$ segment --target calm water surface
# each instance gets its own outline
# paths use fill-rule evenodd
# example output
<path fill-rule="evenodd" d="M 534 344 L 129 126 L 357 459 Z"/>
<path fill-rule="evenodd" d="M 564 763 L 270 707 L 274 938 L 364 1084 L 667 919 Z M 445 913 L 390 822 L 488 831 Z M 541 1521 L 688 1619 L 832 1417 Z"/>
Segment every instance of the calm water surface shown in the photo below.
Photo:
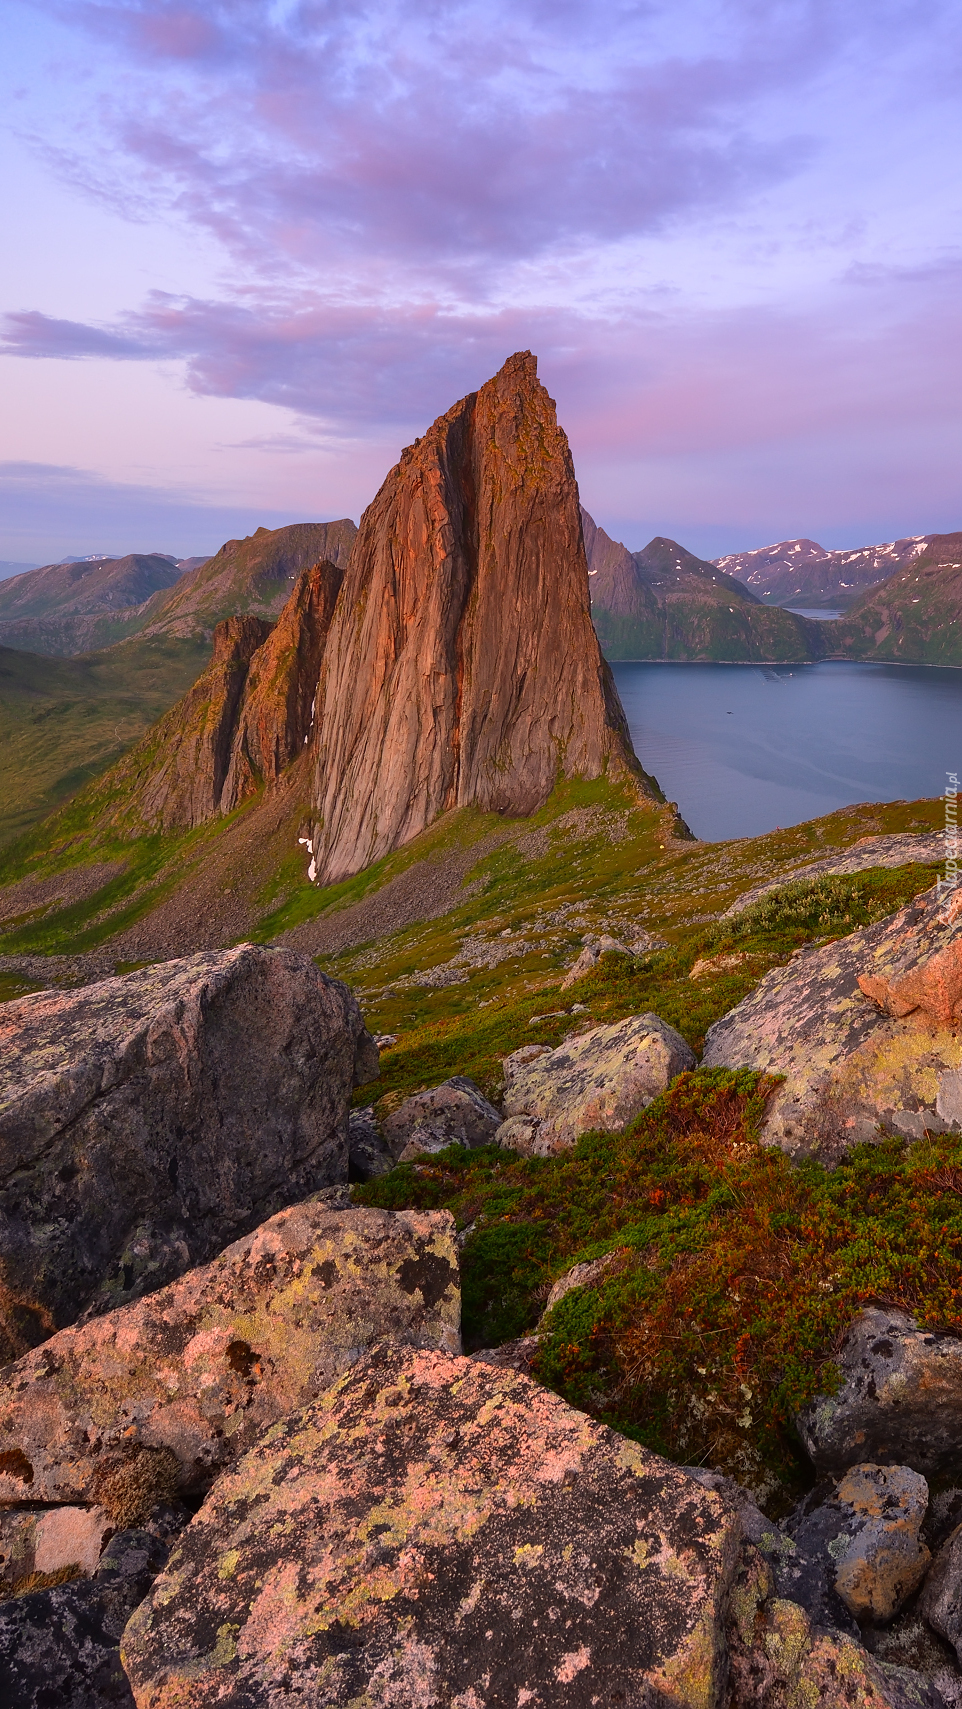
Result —
<path fill-rule="evenodd" d="M 962 670 L 833 662 L 799 667 L 617 663 L 612 668 L 639 758 L 675 802 L 696 836 L 710 840 L 756 835 L 803 821 L 852 803 L 937 796 L 945 789 L 947 771 L 962 771 Z"/>

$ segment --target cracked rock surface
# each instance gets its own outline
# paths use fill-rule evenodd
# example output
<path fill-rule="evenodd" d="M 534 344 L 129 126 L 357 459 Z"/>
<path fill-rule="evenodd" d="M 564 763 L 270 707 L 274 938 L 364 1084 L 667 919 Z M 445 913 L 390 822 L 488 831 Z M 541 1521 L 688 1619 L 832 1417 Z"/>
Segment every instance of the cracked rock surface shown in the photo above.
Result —
<path fill-rule="evenodd" d="M 47 991 L 6 1003 L 0 1014 L 0 1361 L 14 1358 L 71 1322 L 136 1298 L 199 1263 L 288 1203 L 347 1177 L 347 1115 L 353 1084 L 376 1072 L 377 1052 L 352 993 L 295 952 L 244 945 L 152 966 L 73 991 Z"/>

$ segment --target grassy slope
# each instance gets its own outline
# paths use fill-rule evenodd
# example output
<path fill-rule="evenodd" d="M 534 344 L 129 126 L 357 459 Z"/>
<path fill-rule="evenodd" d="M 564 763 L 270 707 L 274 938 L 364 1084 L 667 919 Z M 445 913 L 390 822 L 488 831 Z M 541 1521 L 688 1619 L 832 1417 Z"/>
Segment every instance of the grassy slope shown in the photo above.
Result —
<path fill-rule="evenodd" d="M 371 1203 L 449 1205 L 468 1235 L 464 1251 L 465 1330 L 470 1345 L 501 1340 L 533 1327 L 552 1281 L 577 1259 L 617 1252 L 615 1271 L 599 1290 L 571 1294 L 555 1312 L 541 1354 L 541 1375 L 577 1404 L 677 1458 L 721 1464 L 779 1504 L 797 1488 L 805 1472 L 788 1424 L 791 1407 L 831 1380 L 832 1339 L 866 1293 L 904 1300 L 930 1321 L 962 1322 L 962 1220 L 955 1180 L 962 1181 L 962 1142 L 950 1137 L 926 1146 L 869 1148 L 829 1177 L 813 1165 L 799 1170 L 755 1142 L 766 1089 L 754 1076 L 713 1072 L 687 1077 L 623 1136 L 587 1136 L 571 1156 L 543 1161 L 455 1150 L 356 1192 Z M 873 833 L 939 827 L 942 802 L 852 808 L 767 837 L 717 845 L 672 843 L 669 809 L 637 800 L 604 782 L 564 785 L 533 820 L 509 822 L 470 812 L 455 813 L 371 871 L 323 892 L 305 885 L 300 852 L 276 869 L 261 891 L 255 937 L 306 932 L 368 902 L 414 866 L 428 885 L 434 864 L 464 856 L 465 882 L 449 911 L 317 959 L 357 988 L 370 1027 L 397 1038 L 382 1054 L 379 1108 L 455 1072 L 467 1073 L 497 1097 L 503 1055 L 534 1040 L 556 1044 L 580 1028 L 653 1008 L 700 1048 L 706 1028 L 801 942 L 835 936 L 890 910 L 933 880 L 924 867 L 868 873 L 791 891 L 728 923 L 717 917 L 735 894 L 784 869 Z M 100 941 L 228 848 L 232 827 L 223 823 L 179 838 L 124 840 L 98 820 L 96 785 L 0 860 L 0 882 L 121 857 L 126 869 L 92 896 L 59 913 L 16 921 L 0 943 L 1 951 L 78 951 Z M 586 932 L 608 929 L 629 942 L 642 928 L 665 936 L 669 948 L 644 957 L 613 956 L 564 993 L 560 983 Z M 745 957 L 736 967 L 692 981 L 693 961 L 721 950 Z"/>
<path fill-rule="evenodd" d="M 201 639 L 133 639 L 107 651 L 69 659 L 44 657 L 0 647 L 0 768 L 5 782 L 0 805 L 0 844 L 10 842 L 110 765 L 190 686 L 207 662 L 209 645 Z"/>

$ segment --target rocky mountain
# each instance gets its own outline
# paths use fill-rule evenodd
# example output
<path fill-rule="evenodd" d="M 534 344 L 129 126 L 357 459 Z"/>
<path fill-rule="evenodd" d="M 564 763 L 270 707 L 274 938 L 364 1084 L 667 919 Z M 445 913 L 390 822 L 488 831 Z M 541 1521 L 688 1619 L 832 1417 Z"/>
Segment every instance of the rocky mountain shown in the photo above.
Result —
<path fill-rule="evenodd" d="M 962 532 L 927 537 L 924 549 L 904 563 L 877 588 L 866 590 L 839 622 L 819 626 L 832 632 L 832 652 L 844 657 L 959 666 L 962 662 Z"/>
<path fill-rule="evenodd" d="M 286 766 L 302 752 L 312 726 L 314 698 L 327 636 L 342 579 L 342 570 L 324 561 L 301 571 L 276 626 L 251 614 L 224 619 L 215 628 L 212 662 L 188 692 L 114 769 L 108 793 L 114 804 L 110 816 L 160 829 L 194 828 L 230 811 L 265 782 L 275 782 Z"/>
<path fill-rule="evenodd" d="M 0 644 L 53 655 L 73 655 L 98 650 L 137 635 L 211 639 L 215 625 L 223 618 L 248 612 L 271 620 L 278 615 L 302 569 L 325 558 L 344 568 L 357 530 L 350 518 L 331 523 L 290 525 L 276 530 L 258 529 L 252 537 L 229 541 L 211 558 L 191 558 L 176 563 L 167 557 L 80 560 L 39 570 L 14 580 L 27 586 L 22 596 L 13 583 L 0 584 Z M 153 585 L 124 567 L 136 562 L 156 565 Z"/>
<path fill-rule="evenodd" d="M 161 554 L 129 554 L 125 557 L 51 564 L 11 578 L 0 585 L 0 619 L 58 617 L 99 614 L 143 603 L 159 590 L 171 588 L 179 581 L 181 573 L 175 561 Z"/>
<path fill-rule="evenodd" d="M 144 614 L 143 633 L 185 635 L 203 631 L 212 634 L 215 624 L 225 617 L 246 614 L 274 620 L 279 614 L 302 570 L 324 560 L 344 570 L 357 532 L 356 525 L 348 518 L 333 522 L 293 524 L 274 530 L 259 527 L 252 536 L 226 542 L 216 554 L 179 579 L 177 586 L 158 598 Z"/>
<path fill-rule="evenodd" d="M 700 559 L 672 540 L 659 536 L 635 554 L 613 540 L 583 511 L 583 525 L 589 553 L 592 619 L 604 652 L 610 659 L 637 659 L 747 661 L 793 661 L 819 657 L 820 643 L 816 625 L 788 612 L 765 607 L 755 594 L 711 562 Z"/>
<path fill-rule="evenodd" d="M 892 542 L 851 550 L 829 550 L 805 537 L 715 559 L 717 567 L 745 584 L 766 604 L 847 609 L 866 588 L 878 585 L 902 565 L 909 564 L 925 552 L 934 535 L 908 537 Z"/>
<path fill-rule="evenodd" d="M 319 880 L 330 881 L 363 868 L 423 831 L 444 809 L 473 805 L 489 811 L 529 815 L 546 801 L 559 777 L 638 772 L 620 703 L 591 626 L 587 570 L 577 489 L 569 446 L 529 352 L 512 356 L 494 378 L 455 405 L 404 453 L 364 515 L 330 634 L 317 699 L 317 732 L 313 760 L 313 857 Z"/>

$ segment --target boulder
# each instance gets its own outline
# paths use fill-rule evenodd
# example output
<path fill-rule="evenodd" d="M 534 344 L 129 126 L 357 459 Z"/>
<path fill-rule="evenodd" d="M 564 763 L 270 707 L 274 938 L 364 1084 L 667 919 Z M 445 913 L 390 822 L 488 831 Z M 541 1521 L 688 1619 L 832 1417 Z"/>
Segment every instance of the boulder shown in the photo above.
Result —
<path fill-rule="evenodd" d="M 565 990 L 596 968 L 602 956 L 613 953 L 642 957 L 667 947 L 667 940 L 645 931 L 633 937 L 630 945 L 610 935 L 587 938 L 584 947 L 562 981 L 561 989 Z"/>
<path fill-rule="evenodd" d="M 349 1144 L 349 1181 L 364 1182 L 378 1178 L 387 1173 L 394 1167 L 395 1159 L 385 1139 L 380 1126 L 370 1108 L 350 1111 L 348 1140 Z"/>
<path fill-rule="evenodd" d="M 26 1508 L 65 1504 L 40 1517 L 34 1567 L 46 1571 L 97 1557 L 105 1525 L 144 1523 L 156 1503 L 184 1493 L 199 1495 L 271 1425 L 327 1387 L 377 1339 L 460 1352 L 460 1298 L 454 1224 L 449 1212 L 330 1211 L 323 1203 L 291 1207 L 205 1265 L 146 1298 L 85 1324 L 68 1328 L 0 1373 L 0 1501 L 9 1505 L 5 1554 L 24 1560 L 37 1516 Z"/>
<path fill-rule="evenodd" d="M 277 1424 L 215 1488 L 124 1633 L 122 1656 L 140 1709 L 291 1704 L 392 1706 L 457 1705 L 459 1709 L 550 1709 L 596 1703 L 720 1709 L 726 1682 L 724 1623 L 741 1532 L 722 1499 L 664 1460 L 602 1426 L 521 1375 L 479 1361 L 379 1348 L 311 1406 Z"/>
<path fill-rule="evenodd" d="M 949 1709 L 950 1702 L 928 1678 L 911 1668 L 888 1665 L 872 1657 L 853 1635 L 819 1625 L 802 1606 L 777 1594 L 773 1576 L 761 1552 L 745 1544 L 732 1595 L 732 1617 L 728 1627 L 730 1709 L 856 1709 Z"/>
<path fill-rule="evenodd" d="M 900 1018 L 918 1011 L 938 1026 L 951 1027 L 962 1021 L 962 891 L 954 892 L 946 899 L 911 904 L 897 916 L 892 929 L 875 943 L 869 965 L 857 976 L 860 987 L 885 1014 Z"/>
<path fill-rule="evenodd" d="M 695 1056 L 683 1038 L 655 1014 L 647 1013 L 581 1033 L 556 1049 L 532 1055 L 533 1046 L 505 1060 L 505 1121 L 496 1133 L 498 1142 L 525 1154 L 547 1156 L 570 1148 L 581 1134 L 592 1130 L 619 1131 L 667 1087 L 680 1072 L 695 1067 Z"/>
<path fill-rule="evenodd" d="M 603 1280 L 622 1266 L 624 1262 L 624 1253 L 616 1250 L 593 1260 L 580 1262 L 569 1268 L 553 1285 L 548 1295 L 540 1322 L 541 1326 L 556 1305 L 571 1292 L 577 1289 L 597 1287 Z"/>
<path fill-rule="evenodd" d="M 873 1306 L 864 1309 L 854 1321 L 836 1358 L 842 1381 L 834 1394 L 817 1397 L 794 1420 L 803 1443 L 816 1468 L 837 1475 L 862 1460 L 907 1465 L 928 1476 L 945 1474 L 962 1465 L 962 1340 L 954 1336 L 921 1329 L 908 1313 Z"/>
<path fill-rule="evenodd" d="M 422 1154 L 438 1152 L 453 1144 L 476 1148 L 491 1144 L 503 1118 L 469 1078 L 455 1075 L 438 1086 L 410 1097 L 383 1119 L 383 1130 L 385 1141 L 394 1158 L 404 1162 Z"/>
<path fill-rule="evenodd" d="M 8 1595 L 18 1586 L 38 1575 L 45 1576 L 71 1567 L 88 1575 L 95 1570 L 106 1542 L 116 1532 L 116 1523 L 103 1507 L 61 1505 L 30 1508 L 19 1502 L 15 1505 L 0 1506 L 0 1596 Z M 25 1498 L 31 1494 L 25 1476 L 22 1487 Z"/>
<path fill-rule="evenodd" d="M 704 1066 L 746 1067 L 786 1076 L 770 1104 L 761 1137 L 797 1156 L 815 1155 L 830 1165 L 855 1143 L 875 1137 L 879 1126 L 912 1139 L 953 1125 L 937 1108 L 951 1106 L 962 1055 L 962 1036 L 957 1025 L 956 970 L 962 967 L 962 924 L 954 904 L 944 908 L 934 891 L 886 920 L 819 948 L 799 951 L 786 966 L 770 971 L 751 994 L 707 1031 Z"/>
<path fill-rule="evenodd" d="M 196 1265 L 285 1205 L 347 1176 L 347 1125 L 352 1084 L 376 1070 L 377 1053 L 352 993 L 294 951 L 245 946 L 167 962 L 75 990 L 42 992 L 2 1005 L 0 1026 L 0 1362 L 14 1358 L 67 1324 L 140 1296 Z"/>
<path fill-rule="evenodd" d="M 143 1531 L 127 1530 L 112 1538 L 91 1578 L 75 1580 L 0 1602 L 0 1701 L 15 1709 L 134 1709 L 134 1697 L 120 1660 L 119 1643 L 125 1625 L 167 1558 L 168 1550 L 159 1539 Z"/>
<path fill-rule="evenodd" d="M 922 1613 L 932 1628 L 952 1646 L 962 1665 L 962 1524 L 954 1530 L 937 1555 L 925 1585 L 920 1605 Z"/>
<path fill-rule="evenodd" d="M 856 1635 L 862 1623 L 889 1623 L 921 1583 L 932 1556 L 920 1535 L 928 1503 L 927 1481 L 911 1468 L 868 1463 L 851 1467 L 830 1491 L 816 1490 L 784 1526 L 794 1547 L 779 1560 L 776 1575 L 779 1593 L 802 1605 L 818 1624 L 849 1629 Z"/>

